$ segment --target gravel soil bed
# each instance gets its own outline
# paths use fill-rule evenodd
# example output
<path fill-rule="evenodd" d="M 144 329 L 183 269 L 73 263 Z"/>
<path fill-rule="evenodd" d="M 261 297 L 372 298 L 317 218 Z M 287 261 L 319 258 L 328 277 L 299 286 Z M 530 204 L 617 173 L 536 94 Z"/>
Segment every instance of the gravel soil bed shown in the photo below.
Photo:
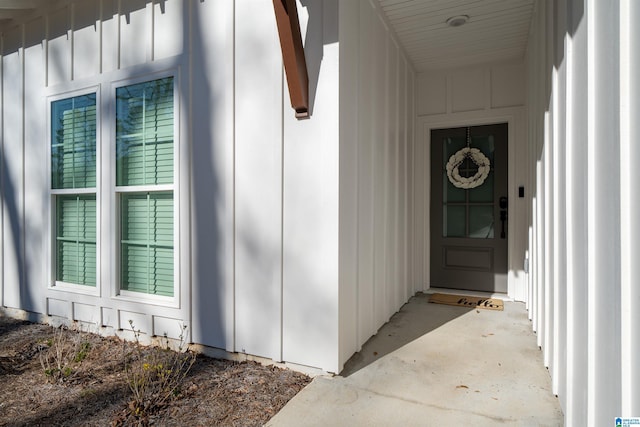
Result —
<path fill-rule="evenodd" d="M 272 366 L 264 366 L 254 362 L 236 362 L 192 355 L 193 364 L 184 377 L 174 381 L 175 388 L 162 403 L 153 404 L 136 413 L 134 395 L 131 389 L 133 367 L 143 374 L 157 368 L 162 374 L 171 373 L 160 361 L 167 357 L 168 351 L 157 347 L 143 347 L 111 337 L 107 338 L 91 334 L 6 318 L 0 315 L 0 426 L 104 426 L 135 425 L 190 426 L 262 426 L 309 382 L 310 378 L 302 374 Z"/>

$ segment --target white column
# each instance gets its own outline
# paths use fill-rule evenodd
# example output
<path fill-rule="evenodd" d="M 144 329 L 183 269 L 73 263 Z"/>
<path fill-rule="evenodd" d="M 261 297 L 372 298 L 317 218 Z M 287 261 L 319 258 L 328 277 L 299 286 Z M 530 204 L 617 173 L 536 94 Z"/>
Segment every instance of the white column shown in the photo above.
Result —
<path fill-rule="evenodd" d="M 567 395 L 564 409 L 566 425 L 587 426 L 586 410 L 587 406 L 587 336 L 585 330 L 588 324 L 587 301 L 587 211 L 586 207 L 588 196 L 586 178 L 588 173 L 587 166 L 587 95 L 585 89 L 587 85 L 587 27 L 582 0 L 578 0 L 570 2 L 569 19 L 569 36 L 565 53 L 567 72 L 567 117 L 566 142 L 567 208 L 566 212 L 567 224 L 567 341 L 566 366 Z"/>
<path fill-rule="evenodd" d="M 556 35 L 553 41 L 554 51 L 554 74 L 553 109 L 554 113 L 553 128 L 553 225 L 553 301 L 553 352 L 551 361 L 552 387 L 554 394 L 558 395 L 563 409 L 566 402 L 566 383 L 564 373 L 566 369 L 566 343 L 567 339 L 566 320 L 567 311 L 566 294 L 566 209 L 567 205 L 566 190 L 566 135 L 567 119 L 566 115 L 567 95 L 566 87 L 567 75 L 567 61 L 565 44 L 567 27 L 566 0 L 558 0 L 555 4 L 554 14 L 555 18 L 554 26 Z"/>
<path fill-rule="evenodd" d="M 589 338 L 588 350 L 589 358 L 588 381 L 589 392 L 588 405 L 589 425 L 598 426 L 608 425 L 621 410 L 620 365 L 620 231 L 620 150 L 619 49 L 619 4 L 590 0 L 587 5 L 589 59 L 588 64 L 588 121 L 589 125 L 588 142 L 588 229 L 589 247 L 588 252 L 589 274 L 588 296 L 589 320 L 588 334 Z"/>
<path fill-rule="evenodd" d="M 637 162 L 640 155 L 640 144 L 637 139 L 640 134 L 639 120 L 640 116 L 640 85 L 637 78 L 640 68 L 640 31 L 637 26 L 640 15 L 640 4 L 634 0 L 622 0 L 620 4 L 620 137 L 621 241 L 621 399 L 621 415 L 630 417 L 640 415 L 640 367 L 637 360 L 640 350 L 640 292 L 638 285 L 637 263 L 640 258 L 640 226 L 638 222 L 638 212 L 640 212 L 640 195 L 637 188 L 640 178 Z"/>

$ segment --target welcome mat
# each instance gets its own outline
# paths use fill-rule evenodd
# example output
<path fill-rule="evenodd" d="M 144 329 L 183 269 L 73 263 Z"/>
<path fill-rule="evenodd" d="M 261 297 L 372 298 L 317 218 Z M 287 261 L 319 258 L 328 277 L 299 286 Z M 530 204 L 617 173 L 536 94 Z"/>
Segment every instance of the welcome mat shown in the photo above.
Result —
<path fill-rule="evenodd" d="M 430 296 L 429 302 L 433 303 L 474 308 L 503 311 L 504 309 L 504 304 L 501 299 L 477 297 L 461 295 L 435 293 Z"/>

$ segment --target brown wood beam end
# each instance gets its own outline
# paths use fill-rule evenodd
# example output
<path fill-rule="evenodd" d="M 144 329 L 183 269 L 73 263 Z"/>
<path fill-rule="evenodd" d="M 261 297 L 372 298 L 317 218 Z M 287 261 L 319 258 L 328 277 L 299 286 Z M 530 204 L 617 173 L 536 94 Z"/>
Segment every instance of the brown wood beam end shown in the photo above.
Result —
<path fill-rule="evenodd" d="M 295 111 L 295 117 L 298 119 L 305 119 L 310 117 L 309 104 L 308 76 L 306 62 L 295 0 L 273 0 L 277 26 L 280 40 L 284 66 L 287 79 L 291 103 L 292 107 Z"/>

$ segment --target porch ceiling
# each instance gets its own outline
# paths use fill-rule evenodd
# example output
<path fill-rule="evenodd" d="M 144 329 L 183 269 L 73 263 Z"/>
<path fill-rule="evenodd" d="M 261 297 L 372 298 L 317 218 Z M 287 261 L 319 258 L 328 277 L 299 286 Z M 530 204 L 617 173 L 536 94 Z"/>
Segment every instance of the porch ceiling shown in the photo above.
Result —
<path fill-rule="evenodd" d="M 37 9 L 41 8 L 46 5 L 49 6 L 53 3 L 60 3 L 56 1 L 40 0 L 0 0 L 0 30 L 10 26 L 17 20 L 24 18 L 33 13 Z"/>
<path fill-rule="evenodd" d="M 524 56 L 534 4 L 536 0 L 378 0 L 382 9 L 417 71 L 426 71 L 431 69 L 461 67 L 476 64 L 520 58 Z M 459 15 L 468 15 L 468 23 L 458 27 L 451 27 L 446 24 L 447 19 Z"/>

